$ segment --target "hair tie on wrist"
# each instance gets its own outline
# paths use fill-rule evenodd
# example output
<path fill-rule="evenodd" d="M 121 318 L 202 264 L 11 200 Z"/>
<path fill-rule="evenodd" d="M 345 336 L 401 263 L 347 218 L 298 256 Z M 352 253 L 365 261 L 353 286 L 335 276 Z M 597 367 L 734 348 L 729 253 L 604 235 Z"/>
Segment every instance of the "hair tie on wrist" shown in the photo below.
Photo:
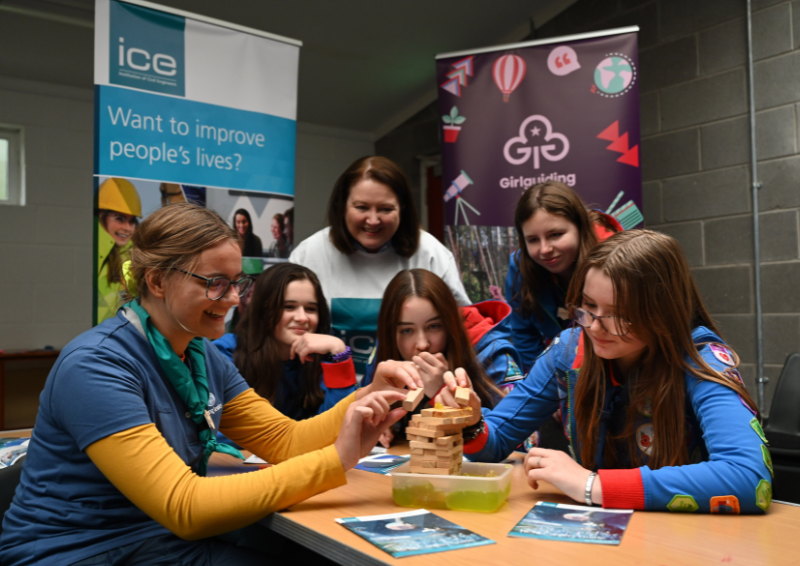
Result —
<path fill-rule="evenodd" d="M 123 263 L 122 268 L 122 272 L 126 290 L 132 295 L 137 295 L 138 293 L 137 283 L 133 275 L 131 268 L 131 261 L 129 260 Z"/>

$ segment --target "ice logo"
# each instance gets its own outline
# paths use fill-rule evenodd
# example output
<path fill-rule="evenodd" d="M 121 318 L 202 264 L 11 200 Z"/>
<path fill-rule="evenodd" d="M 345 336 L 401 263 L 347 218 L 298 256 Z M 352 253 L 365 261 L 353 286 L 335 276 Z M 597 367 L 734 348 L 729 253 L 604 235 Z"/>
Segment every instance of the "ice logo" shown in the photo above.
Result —
<path fill-rule="evenodd" d="M 595 70 L 594 79 L 596 87 L 602 92 L 611 95 L 618 95 L 623 94 L 632 86 L 635 76 L 635 69 L 630 59 L 626 56 L 620 53 L 613 53 L 598 64 Z"/>
<path fill-rule="evenodd" d="M 558 46 L 549 53 L 547 64 L 549 69 L 554 75 L 563 76 L 570 74 L 572 72 L 581 68 L 575 50 L 568 46 Z"/>
<path fill-rule="evenodd" d="M 550 121 L 544 115 L 531 115 L 520 124 L 519 136 L 509 139 L 506 143 L 503 151 L 506 161 L 514 165 L 521 165 L 531 158 L 534 169 L 540 169 L 540 156 L 549 161 L 560 161 L 568 154 L 570 145 L 568 139 L 565 135 L 553 131 Z M 530 139 L 526 135 L 530 133 Z M 552 141 L 558 143 L 547 143 Z M 544 127 L 540 127 L 537 123 Z"/>
<path fill-rule="evenodd" d="M 216 403 L 216 399 L 213 393 L 211 392 L 209 392 L 208 406 L 212 406 Z"/>

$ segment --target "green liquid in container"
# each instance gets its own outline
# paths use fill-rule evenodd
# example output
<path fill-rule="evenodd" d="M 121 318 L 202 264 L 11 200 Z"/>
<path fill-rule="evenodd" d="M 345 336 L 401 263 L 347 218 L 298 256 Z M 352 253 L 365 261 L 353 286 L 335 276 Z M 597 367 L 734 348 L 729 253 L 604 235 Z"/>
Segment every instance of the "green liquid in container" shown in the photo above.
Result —
<path fill-rule="evenodd" d="M 501 507 L 510 493 L 510 484 L 504 491 L 458 491 L 447 494 L 434 488 L 432 484 L 426 482 L 399 489 L 393 489 L 393 498 L 396 504 L 406 507 L 437 509 L 444 509 L 485 512 L 495 512 Z"/>

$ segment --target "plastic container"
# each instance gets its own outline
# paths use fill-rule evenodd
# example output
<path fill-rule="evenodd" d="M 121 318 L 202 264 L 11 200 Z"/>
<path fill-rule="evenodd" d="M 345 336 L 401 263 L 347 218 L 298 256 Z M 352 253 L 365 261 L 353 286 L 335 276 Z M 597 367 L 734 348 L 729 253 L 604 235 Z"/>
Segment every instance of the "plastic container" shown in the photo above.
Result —
<path fill-rule="evenodd" d="M 398 506 L 431 509 L 447 509 L 464 511 L 495 512 L 504 504 L 510 492 L 512 466 L 508 464 L 498 464 L 476 463 L 464 461 L 462 465 L 462 473 L 470 476 L 458 475 L 430 475 L 409 473 L 410 461 L 391 471 L 393 499 Z M 493 472 L 495 477 L 485 477 Z"/>

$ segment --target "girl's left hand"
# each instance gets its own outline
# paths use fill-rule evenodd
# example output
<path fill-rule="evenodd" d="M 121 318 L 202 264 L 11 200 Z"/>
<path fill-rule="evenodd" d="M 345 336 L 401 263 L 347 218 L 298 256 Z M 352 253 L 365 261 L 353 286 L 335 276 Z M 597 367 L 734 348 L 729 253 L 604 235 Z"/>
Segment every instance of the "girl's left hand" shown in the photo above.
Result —
<path fill-rule="evenodd" d="M 291 346 L 290 355 L 290 359 L 294 359 L 296 354 L 300 362 L 303 363 L 312 359 L 312 354 L 331 354 L 335 355 L 345 351 L 346 347 L 342 340 L 333 336 L 321 334 L 305 333 L 295 339 Z"/>
<path fill-rule="evenodd" d="M 529 485 L 534 489 L 538 489 L 538 481 L 545 481 L 551 484 L 573 499 L 581 503 L 585 503 L 585 489 L 588 478 L 591 472 L 584 468 L 563 451 L 539 448 L 535 447 L 531 449 L 525 458 L 524 467 Z M 602 505 L 602 489 L 599 476 L 594 479 L 592 491 L 592 502 Z"/>

